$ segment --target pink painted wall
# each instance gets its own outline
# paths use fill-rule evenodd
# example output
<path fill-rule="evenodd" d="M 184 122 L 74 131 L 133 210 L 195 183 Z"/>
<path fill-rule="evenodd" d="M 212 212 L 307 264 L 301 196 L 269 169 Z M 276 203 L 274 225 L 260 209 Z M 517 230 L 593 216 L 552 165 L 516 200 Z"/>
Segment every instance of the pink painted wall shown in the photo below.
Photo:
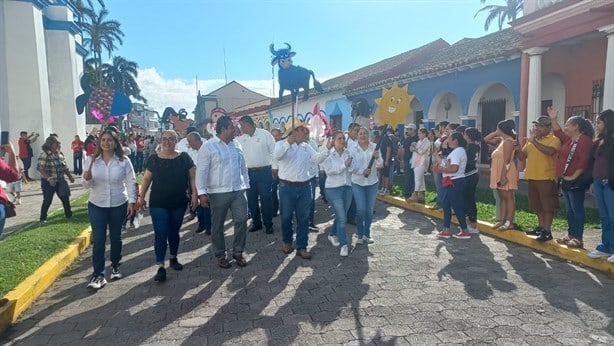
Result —
<path fill-rule="evenodd" d="M 542 74 L 555 73 L 559 75 L 565 84 L 566 92 L 566 106 L 592 105 L 592 81 L 603 79 L 605 74 L 605 64 L 607 44 L 607 37 L 599 37 L 586 40 L 573 45 L 559 46 L 553 47 L 544 54 L 542 64 Z"/>

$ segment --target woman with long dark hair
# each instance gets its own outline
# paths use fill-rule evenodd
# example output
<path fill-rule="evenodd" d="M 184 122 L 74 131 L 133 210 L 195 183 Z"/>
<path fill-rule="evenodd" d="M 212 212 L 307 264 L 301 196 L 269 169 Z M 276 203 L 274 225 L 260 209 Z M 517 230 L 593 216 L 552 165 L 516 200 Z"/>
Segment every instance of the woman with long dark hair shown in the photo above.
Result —
<path fill-rule="evenodd" d="M 602 239 L 596 249 L 588 253 L 589 257 L 593 258 L 608 257 L 607 262 L 614 263 L 614 111 L 609 109 L 600 113 L 596 121 L 595 127 L 597 131 L 597 137 L 593 144 L 591 153 L 593 182 L 590 190 L 594 195 L 598 206 L 602 232 Z"/>
<path fill-rule="evenodd" d="M 335 131 L 332 136 L 333 142 L 333 146 L 327 158 L 320 164 L 326 173 L 327 178 L 325 183 L 326 195 L 330 204 L 334 208 L 335 218 L 329 239 L 333 246 L 341 246 L 340 252 L 340 256 L 345 257 L 349 255 L 348 240 L 346 233 L 347 214 L 352 200 L 351 174 L 350 167 L 352 163 L 352 157 L 346 146 L 345 134 L 341 131 Z"/>
<path fill-rule="evenodd" d="M 592 125 L 585 118 L 578 116 L 572 116 L 567 120 L 562 129 L 557 121 L 558 111 L 552 107 L 548 107 L 547 111 L 551 121 L 554 134 L 560 139 L 561 145 L 558 156 L 556 168 L 557 177 L 563 180 L 572 181 L 579 177 L 585 170 L 590 169 L 588 166 L 589 155 L 592 145 L 594 131 Z M 565 237 L 556 240 L 557 242 L 578 247 L 583 247 L 583 234 L 585 219 L 584 202 L 585 198 L 586 188 L 571 189 L 565 188 L 565 184 L 561 184 L 561 189 L 565 202 L 567 210 L 568 233 Z M 551 240 L 552 236 L 546 232 L 542 232 L 540 236 L 536 240 L 544 241 Z"/>
<path fill-rule="evenodd" d="M 353 198 L 356 204 L 356 217 L 357 239 L 356 244 L 374 243 L 374 241 L 371 235 L 371 226 L 374 208 L 377 195 L 378 184 L 377 169 L 382 167 L 383 161 L 379 151 L 376 148 L 376 144 L 369 141 L 369 130 L 361 126 L 358 132 L 358 144 L 350 149 L 352 157 L 352 175 L 351 177 Z M 374 160 L 373 164 L 369 169 L 369 164 L 373 156 Z"/>
<path fill-rule="evenodd" d="M 87 168 L 83 175 L 83 185 L 91 190 L 88 205 L 88 211 L 93 237 L 93 250 L 92 257 L 93 273 L 87 287 L 101 289 L 107 282 L 105 278 L 105 246 L 108 230 L 111 247 L 110 256 L 112 268 L 110 279 L 121 279 L 122 275 L 119 268 L 121 259 L 122 243 L 121 230 L 126 217 L 134 212 L 134 206 L 137 197 L 135 173 L 130 160 L 125 156 L 117 132 L 110 130 L 105 130 L 101 134 L 93 157 L 87 157 L 85 164 Z"/>
<path fill-rule="evenodd" d="M 472 234 L 468 233 L 465 213 L 464 196 L 466 184 L 465 173 L 467 158 L 465 148 L 467 144 L 461 133 L 453 132 L 447 140 L 447 144 L 451 152 L 443 159 L 439 158 L 435 171 L 442 174 L 442 190 L 443 194 L 442 203 L 442 207 L 444 215 L 443 224 L 443 230 L 436 235 L 441 238 L 447 238 L 454 237 L 458 239 L 470 239 Z M 450 231 L 452 212 L 453 210 L 460 224 L 460 232 L 453 234 Z"/>
<path fill-rule="evenodd" d="M 490 188 L 496 190 L 500 200 L 501 219 L 492 228 L 503 231 L 513 228 L 513 224 L 515 208 L 514 191 L 518 189 L 518 172 L 514 160 L 514 152 L 516 144 L 516 140 L 515 121 L 509 119 L 498 122 L 496 131 L 484 137 L 484 141 L 496 147 L 491 154 Z"/>

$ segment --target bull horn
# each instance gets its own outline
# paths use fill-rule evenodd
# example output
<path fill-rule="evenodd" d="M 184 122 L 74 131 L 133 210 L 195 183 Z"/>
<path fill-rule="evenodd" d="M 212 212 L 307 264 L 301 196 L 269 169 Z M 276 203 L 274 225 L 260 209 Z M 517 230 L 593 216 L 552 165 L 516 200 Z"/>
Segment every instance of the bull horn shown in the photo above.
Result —
<path fill-rule="evenodd" d="M 287 47 L 288 52 L 291 52 L 291 48 L 290 44 L 289 44 L 285 42 L 284 41 L 285 46 L 286 44 L 288 48 Z"/>
<path fill-rule="evenodd" d="M 270 51 L 274 56 L 278 56 L 279 52 L 274 49 L 274 45 L 272 42 L 269 47 Z"/>

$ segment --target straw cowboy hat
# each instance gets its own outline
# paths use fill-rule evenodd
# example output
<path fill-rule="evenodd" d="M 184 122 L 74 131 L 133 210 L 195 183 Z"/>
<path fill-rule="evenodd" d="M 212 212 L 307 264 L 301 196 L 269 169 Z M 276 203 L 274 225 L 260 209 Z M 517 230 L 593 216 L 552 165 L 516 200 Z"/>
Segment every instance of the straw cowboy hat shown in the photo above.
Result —
<path fill-rule="evenodd" d="M 309 129 L 310 126 L 308 122 L 303 121 L 297 117 L 295 116 L 294 118 L 293 116 L 294 122 L 292 122 L 292 118 L 287 121 L 285 125 L 286 133 L 288 133 L 288 134 L 294 130 L 300 127 L 304 127 L 308 129 Z"/>

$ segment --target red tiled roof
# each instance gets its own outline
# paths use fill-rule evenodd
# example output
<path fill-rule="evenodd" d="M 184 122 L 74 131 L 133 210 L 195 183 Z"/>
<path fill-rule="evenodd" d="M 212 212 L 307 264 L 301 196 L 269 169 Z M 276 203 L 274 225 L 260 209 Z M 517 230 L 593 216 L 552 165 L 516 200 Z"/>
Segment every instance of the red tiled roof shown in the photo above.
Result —
<path fill-rule="evenodd" d="M 447 42 L 442 39 L 438 39 L 425 45 L 383 60 L 337 77 L 326 81 L 322 85 L 325 91 L 331 91 L 346 88 L 361 81 L 368 82 L 369 79 L 378 78 L 378 76 L 398 73 L 403 70 L 408 66 L 419 63 L 419 60 L 433 54 L 437 51 L 449 46 Z"/>
<path fill-rule="evenodd" d="M 509 28 L 479 38 L 471 39 L 464 39 L 446 48 L 440 50 L 429 59 L 419 64 L 410 66 L 400 73 L 383 78 L 378 81 L 369 84 L 365 84 L 352 88 L 348 88 L 347 93 L 355 93 L 359 91 L 383 85 L 395 81 L 400 81 L 415 77 L 459 67 L 468 66 L 494 59 L 505 58 L 521 52 L 521 43 L 522 38 L 521 34 Z"/>

